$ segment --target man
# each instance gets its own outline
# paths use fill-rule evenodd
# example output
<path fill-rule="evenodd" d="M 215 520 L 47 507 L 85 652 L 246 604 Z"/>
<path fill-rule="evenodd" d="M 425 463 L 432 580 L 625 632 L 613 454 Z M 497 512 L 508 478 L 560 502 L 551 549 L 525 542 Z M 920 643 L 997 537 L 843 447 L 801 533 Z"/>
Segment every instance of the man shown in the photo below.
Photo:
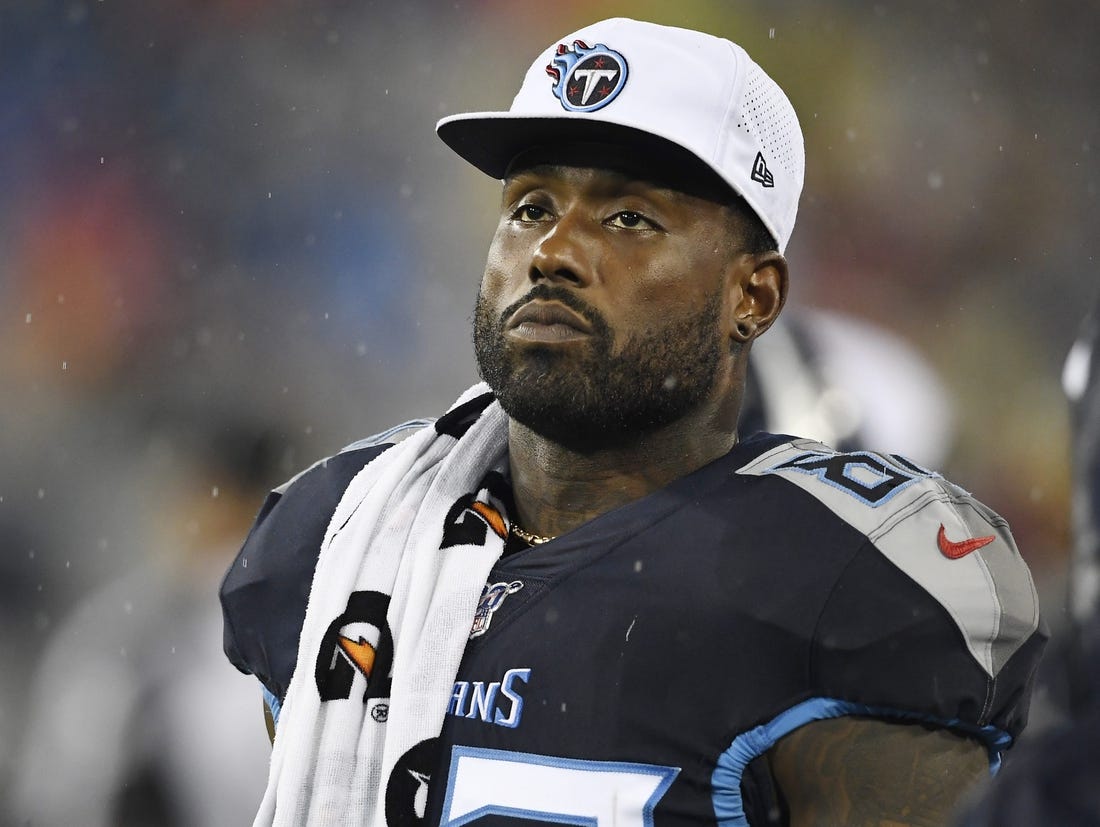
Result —
<path fill-rule="evenodd" d="M 1044 640 L 1033 585 L 1003 520 L 960 489 L 898 455 L 839 454 L 816 442 L 766 434 L 740 440 L 737 429 L 750 345 L 778 317 L 789 286 L 784 249 L 793 227 L 803 174 L 803 140 L 791 105 L 776 85 L 737 45 L 696 32 L 618 19 L 595 24 L 556 42 L 534 62 L 509 112 L 465 114 L 440 121 L 437 132 L 462 156 L 504 183 L 502 205 L 475 311 L 474 346 L 483 379 L 434 423 L 413 423 L 351 447 L 271 495 L 223 586 L 227 653 L 237 666 L 260 677 L 278 730 L 259 824 L 371 824 L 541 822 L 616 824 L 932 824 L 945 822 L 954 803 L 1024 726 L 1031 678 Z"/>

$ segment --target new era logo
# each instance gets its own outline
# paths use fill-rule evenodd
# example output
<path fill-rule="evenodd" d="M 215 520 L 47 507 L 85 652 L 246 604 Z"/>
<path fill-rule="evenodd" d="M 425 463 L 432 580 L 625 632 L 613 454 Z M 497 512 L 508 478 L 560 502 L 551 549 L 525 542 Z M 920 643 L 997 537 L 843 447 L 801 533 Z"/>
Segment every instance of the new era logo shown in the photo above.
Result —
<path fill-rule="evenodd" d="M 773 175 L 768 169 L 762 153 L 758 152 L 756 156 L 750 178 L 765 187 L 774 187 L 774 182 Z"/>

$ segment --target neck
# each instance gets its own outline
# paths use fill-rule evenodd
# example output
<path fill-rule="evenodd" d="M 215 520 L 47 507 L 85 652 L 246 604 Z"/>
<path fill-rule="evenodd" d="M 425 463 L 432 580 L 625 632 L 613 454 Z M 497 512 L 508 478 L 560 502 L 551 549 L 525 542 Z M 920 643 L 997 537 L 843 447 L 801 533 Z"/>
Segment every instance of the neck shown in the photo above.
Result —
<path fill-rule="evenodd" d="M 576 528 L 592 519 L 617 507 L 641 498 L 727 453 L 736 442 L 736 433 L 732 427 L 716 427 L 713 421 L 702 421 L 684 420 L 638 437 L 628 443 L 591 451 L 573 449 L 547 439 L 513 420 L 509 425 L 509 459 L 518 523 L 527 531 L 539 535 L 556 536 Z"/>

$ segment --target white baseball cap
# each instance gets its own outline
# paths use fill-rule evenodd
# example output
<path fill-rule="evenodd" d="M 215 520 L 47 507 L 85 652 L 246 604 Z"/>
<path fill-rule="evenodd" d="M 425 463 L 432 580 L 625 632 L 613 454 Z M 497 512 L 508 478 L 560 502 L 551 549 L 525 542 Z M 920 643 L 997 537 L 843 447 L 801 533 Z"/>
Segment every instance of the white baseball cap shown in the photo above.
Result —
<path fill-rule="evenodd" d="M 608 141 L 682 154 L 684 150 L 703 163 L 745 199 L 784 251 L 793 228 L 804 177 L 805 159 L 803 137 L 793 107 L 778 85 L 737 44 L 705 33 L 618 17 L 587 26 L 551 45 L 533 62 L 509 111 L 465 113 L 442 118 L 435 127 L 440 138 L 471 164 L 493 177 L 503 179 L 512 160 L 526 150 L 567 141 Z"/>

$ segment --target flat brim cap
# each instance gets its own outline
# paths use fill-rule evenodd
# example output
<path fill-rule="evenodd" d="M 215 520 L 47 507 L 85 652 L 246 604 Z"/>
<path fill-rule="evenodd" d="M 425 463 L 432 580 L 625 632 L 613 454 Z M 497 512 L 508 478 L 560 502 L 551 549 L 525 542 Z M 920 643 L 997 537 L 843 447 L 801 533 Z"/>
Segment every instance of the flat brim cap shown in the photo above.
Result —
<path fill-rule="evenodd" d="M 587 26 L 551 45 L 532 64 L 508 111 L 464 113 L 443 118 L 436 126 L 438 136 L 467 161 L 493 178 L 503 178 L 516 156 L 530 149 L 579 142 L 617 143 L 662 155 L 688 154 L 709 168 L 751 206 L 783 252 L 793 229 L 804 176 L 804 142 L 794 109 L 781 89 L 739 46 L 727 40 L 691 30 L 619 18 Z"/>

